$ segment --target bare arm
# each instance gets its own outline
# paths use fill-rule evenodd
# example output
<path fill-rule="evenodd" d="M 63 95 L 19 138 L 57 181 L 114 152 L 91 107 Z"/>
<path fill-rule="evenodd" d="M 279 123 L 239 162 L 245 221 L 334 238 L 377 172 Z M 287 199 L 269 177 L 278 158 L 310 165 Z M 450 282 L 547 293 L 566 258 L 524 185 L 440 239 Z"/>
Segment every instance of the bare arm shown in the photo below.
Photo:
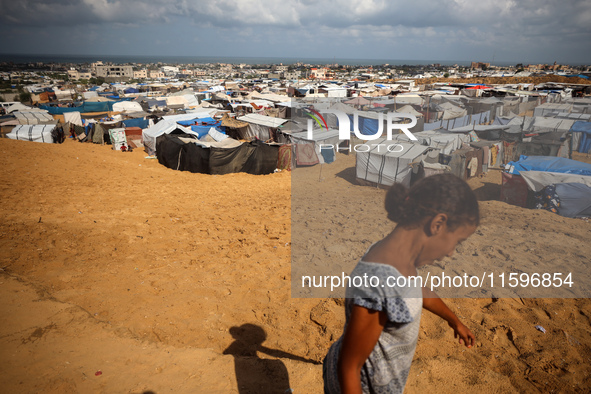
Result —
<path fill-rule="evenodd" d="M 379 311 L 371 310 L 357 305 L 353 305 L 350 318 L 344 334 L 338 364 L 338 371 L 340 387 L 343 394 L 356 393 L 362 393 L 360 377 L 362 367 L 374 348 L 385 325 L 387 320 L 387 316 L 385 311 Z"/>
<path fill-rule="evenodd" d="M 454 337 L 459 339 L 459 343 L 463 344 L 469 348 L 473 346 L 475 339 L 474 335 L 458 318 L 438 296 L 436 293 L 427 288 L 423 287 L 423 308 L 435 314 L 448 322 L 449 326 L 454 330 Z"/>

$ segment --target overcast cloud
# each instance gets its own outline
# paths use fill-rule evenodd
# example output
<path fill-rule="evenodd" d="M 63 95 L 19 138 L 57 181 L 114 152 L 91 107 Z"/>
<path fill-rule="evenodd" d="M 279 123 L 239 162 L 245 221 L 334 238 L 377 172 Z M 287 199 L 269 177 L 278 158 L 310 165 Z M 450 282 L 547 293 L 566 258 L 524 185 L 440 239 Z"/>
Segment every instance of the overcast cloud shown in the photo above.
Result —
<path fill-rule="evenodd" d="M 589 47 L 591 40 L 591 2 L 583 0 L 554 1 L 550 0 L 416 0 L 412 1 L 358 0 L 293 1 L 261 0 L 229 0 L 207 1 L 175 0 L 0 0 L 0 32 L 3 38 L 0 51 L 4 53 L 101 55 L 234 56 L 312 58 L 370 58 L 374 59 L 488 61 L 506 62 L 591 63 Z"/>

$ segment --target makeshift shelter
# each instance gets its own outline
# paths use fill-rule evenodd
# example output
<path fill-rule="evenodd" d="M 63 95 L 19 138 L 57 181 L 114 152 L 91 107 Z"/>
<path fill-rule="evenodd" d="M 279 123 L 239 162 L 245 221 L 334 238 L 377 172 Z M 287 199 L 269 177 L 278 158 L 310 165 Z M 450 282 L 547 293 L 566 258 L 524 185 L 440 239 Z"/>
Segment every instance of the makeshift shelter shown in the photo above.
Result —
<path fill-rule="evenodd" d="M 34 110 L 32 111 L 19 111 L 13 112 L 13 114 L 21 125 L 29 125 L 44 124 L 53 123 L 55 122 L 54 118 L 46 111 Z"/>
<path fill-rule="evenodd" d="M 584 163 L 568 159 L 552 157 L 530 157 L 522 156 L 519 161 L 508 163 L 509 172 L 503 173 L 502 198 L 507 202 L 522 206 L 526 206 L 528 191 L 534 194 L 534 199 L 539 202 L 534 207 L 541 209 L 547 209 L 567 217 L 591 216 L 591 164 Z M 545 199 L 552 199 L 552 206 L 542 203 Z M 516 197 L 507 201 L 507 196 Z"/>
<path fill-rule="evenodd" d="M 274 135 L 277 128 L 287 122 L 287 119 L 275 118 L 263 115 L 255 114 L 249 114 L 235 118 L 239 121 L 246 122 L 249 124 L 246 130 L 246 134 L 241 137 L 245 139 L 258 139 L 263 141 L 274 140 Z"/>
<path fill-rule="evenodd" d="M 179 121 L 177 123 L 183 126 L 188 127 L 194 132 L 198 134 L 199 138 L 203 137 L 204 135 L 208 134 L 209 130 L 213 128 L 218 129 L 218 131 L 222 131 L 221 126 L 221 120 L 217 120 L 210 117 L 200 118 L 191 120 Z"/>
<path fill-rule="evenodd" d="M 239 121 L 225 113 L 222 115 L 221 126 L 225 127 L 227 135 L 233 138 L 238 139 L 242 138 L 242 136 L 246 134 L 249 123 L 245 122 Z"/>
<path fill-rule="evenodd" d="M 426 146 L 402 142 L 394 143 L 385 139 L 378 139 L 367 145 L 369 149 L 366 151 L 358 151 L 356 157 L 356 178 L 359 183 L 380 186 L 390 186 L 395 183 L 401 183 L 408 187 L 410 186 L 412 171 L 411 163 L 418 163 L 426 156 L 425 154 L 430 148 Z"/>
<path fill-rule="evenodd" d="M 198 134 L 189 129 L 174 122 L 167 120 L 162 120 L 153 126 L 149 128 L 143 130 L 142 137 L 143 141 L 146 151 L 150 154 L 155 154 L 157 145 L 156 142 L 156 138 L 164 134 L 186 134 L 195 136 L 196 139 L 198 139 Z"/>
<path fill-rule="evenodd" d="M 114 112 L 131 113 L 136 112 L 143 111 L 143 109 L 139 103 L 134 101 L 120 101 L 122 102 L 117 102 L 113 104 L 112 108 Z"/>
<path fill-rule="evenodd" d="M 364 98 L 365 97 L 359 96 L 347 101 L 342 102 L 345 104 L 353 105 L 358 106 L 368 105 L 371 104 L 371 101 Z"/>
<path fill-rule="evenodd" d="M 124 128 L 114 128 L 109 130 L 109 134 L 113 150 L 128 150 L 128 145 L 127 140 Z"/>
<path fill-rule="evenodd" d="M 591 153 L 591 122 L 576 121 L 572 126 L 570 130 L 572 134 L 572 149 L 582 153 Z"/>
<path fill-rule="evenodd" d="M 64 123 L 70 123 L 76 125 L 82 126 L 83 125 L 80 112 L 69 112 L 63 114 L 64 118 Z"/>
<path fill-rule="evenodd" d="M 6 113 L 8 114 L 17 111 L 29 111 L 36 110 L 32 107 L 30 107 L 25 105 L 21 103 L 16 103 L 6 108 Z"/>
<path fill-rule="evenodd" d="M 296 165 L 328 164 L 335 161 L 337 149 L 340 142 L 338 130 L 331 129 L 327 130 L 314 130 L 312 138 L 309 140 L 307 131 L 286 133 L 289 137 L 293 151 L 293 155 L 296 159 Z"/>
<path fill-rule="evenodd" d="M 36 142 L 49 143 L 53 143 L 54 141 L 53 133 L 56 128 L 56 125 L 16 125 L 11 132 L 6 135 L 6 137 L 11 139 L 18 140 L 23 140 Z"/>
<path fill-rule="evenodd" d="M 158 159 L 160 163 L 172 169 L 197 173 L 214 174 L 218 175 L 241 172 L 257 175 L 273 173 L 277 167 L 279 145 L 271 145 L 258 141 L 243 143 L 230 138 L 218 143 L 208 143 L 200 141 L 192 141 L 188 139 L 166 134 L 158 137 Z"/>

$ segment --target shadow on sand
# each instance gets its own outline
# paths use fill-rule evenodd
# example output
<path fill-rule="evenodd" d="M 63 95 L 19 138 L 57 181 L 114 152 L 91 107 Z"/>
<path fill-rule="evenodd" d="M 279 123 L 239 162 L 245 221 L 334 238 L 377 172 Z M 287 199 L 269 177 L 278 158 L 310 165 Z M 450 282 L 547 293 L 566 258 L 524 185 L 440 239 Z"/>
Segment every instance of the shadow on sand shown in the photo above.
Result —
<path fill-rule="evenodd" d="M 279 393 L 283 394 L 290 393 L 290 383 L 287 368 L 281 360 L 275 359 L 261 359 L 257 353 L 262 353 L 275 358 L 281 358 L 310 363 L 317 364 L 315 361 L 278 350 L 267 348 L 261 344 L 267 339 L 264 329 L 259 326 L 251 324 L 243 324 L 241 327 L 231 327 L 229 331 L 235 341 L 222 353 L 232 355 L 235 361 L 235 371 L 239 393 Z"/>

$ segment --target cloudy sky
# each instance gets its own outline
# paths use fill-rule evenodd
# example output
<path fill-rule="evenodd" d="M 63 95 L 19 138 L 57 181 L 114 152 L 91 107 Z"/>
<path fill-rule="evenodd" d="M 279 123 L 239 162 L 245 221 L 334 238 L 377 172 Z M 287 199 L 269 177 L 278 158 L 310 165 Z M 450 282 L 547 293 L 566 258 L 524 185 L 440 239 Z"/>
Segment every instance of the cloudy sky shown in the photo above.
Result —
<path fill-rule="evenodd" d="M 0 0 L 0 31 L 3 37 L 0 53 L 39 54 L 185 56 L 227 56 L 423 60 L 505 62 L 591 64 L 591 1 L 587 0 L 346 0 L 51 0 Z"/>

